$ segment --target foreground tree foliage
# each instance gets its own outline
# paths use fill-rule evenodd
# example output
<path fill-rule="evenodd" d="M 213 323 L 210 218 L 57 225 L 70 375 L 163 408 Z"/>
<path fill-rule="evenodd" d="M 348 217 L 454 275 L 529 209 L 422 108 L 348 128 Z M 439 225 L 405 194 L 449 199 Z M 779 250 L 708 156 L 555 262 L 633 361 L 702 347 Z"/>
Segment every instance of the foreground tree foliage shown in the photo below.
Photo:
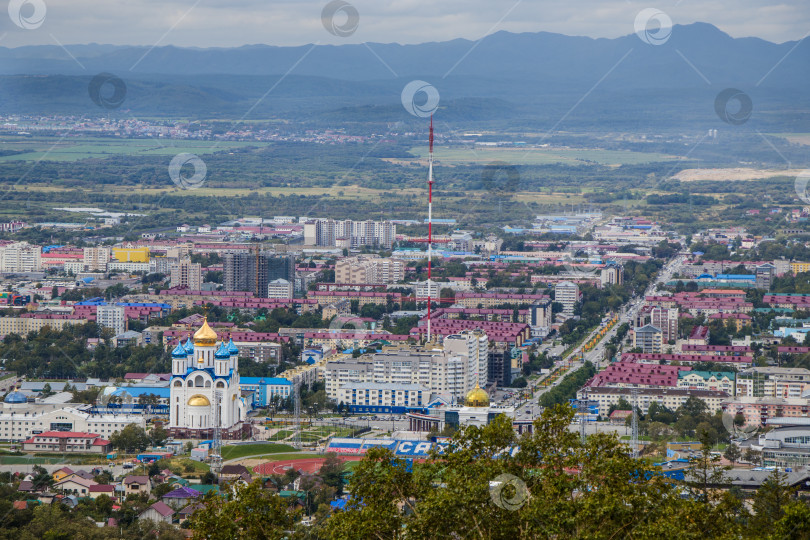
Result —
<path fill-rule="evenodd" d="M 223 540 L 238 539 L 250 540 L 257 539 L 276 539 L 288 537 L 286 531 L 292 530 L 298 517 L 296 512 L 289 510 L 288 501 L 273 493 L 262 489 L 261 484 L 257 481 L 248 485 L 240 484 L 235 487 L 227 499 L 211 491 L 202 501 L 203 507 L 190 517 L 190 526 L 193 530 L 195 539 Z"/>
<path fill-rule="evenodd" d="M 755 525 L 739 499 L 722 490 L 697 490 L 688 484 L 677 484 L 628 456 L 626 449 L 614 436 L 600 433 L 589 437 L 583 447 L 578 436 L 567 429 L 574 411 L 560 407 L 547 411 L 535 424 L 535 434 L 517 439 L 508 420 L 502 417 L 483 428 L 469 427 L 458 432 L 449 451 L 408 472 L 404 463 L 383 449 L 373 449 L 354 471 L 350 487 L 354 497 L 346 511 L 337 514 L 325 523 L 324 537 L 335 539 L 442 538 L 596 538 L 803 538 L 810 526 L 801 520 L 810 514 L 807 505 L 790 498 L 784 485 L 778 513 L 766 512 L 756 521 L 767 520 L 770 530 L 764 531 L 761 523 Z M 711 480 L 722 482 L 720 471 L 709 475 Z M 505 451 L 519 443 L 520 449 L 513 455 Z"/>
<path fill-rule="evenodd" d="M 560 406 L 547 410 L 534 424 L 534 434 L 517 438 L 508 419 L 502 416 L 483 428 L 469 427 L 458 430 L 446 452 L 433 454 L 425 463 L 411 465 L 383 448 L 372 449 L 353 471 L 349 486 L 352 497 L 345 510 L 307 526 L 296 524 L 299 516 L 277 495 L 261 490 L 258 483 L 237 489 L 227 498 L 208 496 L 205 508 L 197 512 L 191 520 L 195 538 L 322 538 L 336 540 L 411 538 L 415 539 L 624 539 L 775 539 L 810 538 L 810 507 L 800 500 L 776 473 L 752 500 L 753 515 L 726 484 L 723 467 L 717 465 L 707 446 L 702 458 L 695 459 L 693 471 L 682 483 L 670 479 L 643 460 L 634 460 L 612 433 L 591 435 L 583 446 L 579 436 L 567 429 L 574 413 L 570 407 Z"/>

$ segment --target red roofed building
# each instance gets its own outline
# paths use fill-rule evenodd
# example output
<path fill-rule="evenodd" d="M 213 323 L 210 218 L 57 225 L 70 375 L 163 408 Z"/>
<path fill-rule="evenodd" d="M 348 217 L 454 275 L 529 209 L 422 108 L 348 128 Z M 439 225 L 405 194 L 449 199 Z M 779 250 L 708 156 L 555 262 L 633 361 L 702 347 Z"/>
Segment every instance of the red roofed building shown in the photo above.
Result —
<path fill-rule="evenodd" d="M 707 354 L 674 354 L 652 353 L 623 353 L 620 361 L 625 362 L 654 363 L 678 361 L 680 364 L 696 362 L 709 362 L 733 365 L 743 368 L 752 366 L 753 356 L 738 356 Z M 680 366 L 682 370 L 684 366 Z"/>
<path fill-rule="evenodd" d="M 48 431 L 31 437 L 23 442 L 23 450 L 31 452 L 85 453 L 108 454 L 112 449 L 111 442 L 94 433 L 61 431 Z"/>
<path fill-rule="evenodd" d="M 616 387 L 677 387 L 679 371 L 687 371 L 693 368 L 686 366 L 676 366 L 627 362 L 622 361 L 611 364 L 604 370 L 595 375 L 586 386 L 591 387 L 611 386 Z"/>
<path fill-rule="evenodd" d="M 708 345 L 709 341 L 709 328 L 704 326 L 695 326 L 687 339 L 687 345 Z"/>

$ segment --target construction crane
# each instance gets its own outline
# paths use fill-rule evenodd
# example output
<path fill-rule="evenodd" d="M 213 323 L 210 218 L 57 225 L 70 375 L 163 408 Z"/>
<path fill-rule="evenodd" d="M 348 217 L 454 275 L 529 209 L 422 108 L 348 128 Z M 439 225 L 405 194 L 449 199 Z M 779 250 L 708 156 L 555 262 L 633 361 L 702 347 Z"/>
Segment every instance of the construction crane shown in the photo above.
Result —
<path fill-rule="evenodd" d="M 257 298 L 262 297 L 260 293 L 260 252 L 260 244 L 255 242 L 253 246 L 255 261 L 255 274 L 254 293 Z"/>

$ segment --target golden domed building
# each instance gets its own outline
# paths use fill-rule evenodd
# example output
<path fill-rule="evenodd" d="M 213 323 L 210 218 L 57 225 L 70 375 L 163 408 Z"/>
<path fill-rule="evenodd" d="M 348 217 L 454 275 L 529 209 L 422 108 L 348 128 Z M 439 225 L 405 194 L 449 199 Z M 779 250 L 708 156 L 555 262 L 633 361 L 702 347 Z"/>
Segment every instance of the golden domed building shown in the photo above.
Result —
<path fill-rule="evenodd" d="M 476 383 L 475 388 L 468 393 L 466 397 L 465 402 L 466 406 L 471 407 L 488 407 L 490 403 L 489 397 L 488 393 L 484 390 Z"/>
<path fill-rule="evenodd" d="M 169 428 L 174 436 L 185 438 L 211 438 L 218 421 L 222 438 L 236 438 L 240 436 L 242 423 L 246 415 L 246 405 L 240 394 L 238 366 L 238 350 L 233 343 L 221 341 L 217 348 L 218 335 L 208 324 L 206 319 L 203 324 L 185 344 L 180 342 L 172 352 L 172 377 L 170 383 L 170 417 Z"/>
<path fill-rule="evenodd" d="M 488 393 L 477 384 L 474 388 L 468 392 L 464 401 L 464 406 L 452 405 L 445 403 L 437 403 L 430 406 L 428 411 L 424 412 L 411 411 L 406 413 L 406 417 L 409 421 L 409 431 L 418 433 L 443 431 L 446 426 L 457 428 L 461 426 L 485 426 L 500 415 L 506 415 L 512 422 L 513 428 L 517 434 L 531 433 L 533 429 L 532 418 L 520 418 L 518 409 L 511 407 L 502 407 L 495 405 L 491 405 Z"/>

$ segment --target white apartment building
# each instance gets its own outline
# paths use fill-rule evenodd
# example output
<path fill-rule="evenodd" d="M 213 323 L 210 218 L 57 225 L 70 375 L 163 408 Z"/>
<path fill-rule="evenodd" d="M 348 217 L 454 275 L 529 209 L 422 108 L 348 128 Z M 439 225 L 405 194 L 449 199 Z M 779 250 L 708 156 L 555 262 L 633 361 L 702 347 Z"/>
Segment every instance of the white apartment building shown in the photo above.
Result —
<path fill-rule="evenodd" d="M 150 262 L 125 262 L 111 261 L 107 266 L 108 271 L 140 272 L 149 273 L 150 271 Z"/>
<path fill-rule="evenodd" d="M 391 284 L 404 280 L 405 272 L 405 265 L 402 260 L 389 258 L 382 258 L 376 255 L 363 255 L 338 260 L 335 267 L 335 283 L 371 284 Z"/>
<path fill-rule="evenodd" d="M 743 397 L 801 398 L 810 387 L 810 370 L 803 368 L 769 367 L 755 367 L 747 369 L 737 374 L 736 381 L 736 397 Z"/>
<path fill-rule="evenodd" d="M 284 279 L 279 278 L 268 283 L 268 298 L 273 299 L 289 299 L 293 298 L 294 285 L 290 282 Z"/>
<path fill-rule="evenodd" d="M 431 393 L 447 395 L 454 401 L 461 402 L 476 385 L 485 386 L 488 374 L 488 342 L 485 334 L 478 332 L 466 332 L 461 334 L 446 337 L 443 346 L 437 346 L 427 350 L 419 347 L 405 348 L 391 348 L 382 352 L 357 358 L 351 358 L 344 355 L 326 362 L 324 373 L 325 386 L 328 397 L 333 400 L 338 400 L 345 385 L 351 383 L 404 384 L 415 384 L 429 389 Z"/>
<path fill-rule="evenodd" d="M 17 242 L 0 247 L 0 272 L 8 273 L 36 272 L 41 270 L 41 247 L 36 245 L 32 245 L 26 242 Z"/>
<path fill-rule="evenodd" d="M 110 262 L 111 256 L 111 247 L 85 247 L 83 250 L 83 259 L 84 269 L 88 271 L 97 271 L 106 272 L 108 263 Z"/>
<path fill-rule="evenodd" d="M 48 431 L 71 431 L 96 433 L 108 439 L 115 431 L 119 431 L 131 423 L 145 428 L 145 416 L 140 414 L 94 414 L 68 406 L 51 407 L 24 403 L 4 403 L 0 418 L 0 440 L 9 441 L 20 441 L 25 440 L 36 434 Z"/>
<path fill-rule="evenodd" d="M 203 281 L 201 264 L 188 261 L 181 262 L 169 265 L 170 278 L 172 287 L 184 287 L 196 291 L 201 290 Z"/>
<path fill-rule="evenodd" d="M 440 297 L 440 290 L 442 283 L 431 280 L 427 281 L 416 282 L 416 300 L 426 301 L 429 297 L 437 302 Z"/>
<path fill-rule="evenodd" d="M 350 407 L 353 412 L 387 412 L 401 413 L 410 408 L 427 406 L 431 395 L 430 389 L 417 384 L 376 383 L 361 382 L 359 383 L 347 383 L 340 388 L 337 401 Z"/>
<path fill-rule="evenodd" d="M 362 221 L 322 219 L 315 219 L 304 224 L 304 239 L 305 245 L 353 247 L 360 247 L 364 245 L 372 245 L 391 249 L 396 236 L 396 225 L 387 221 L 374 221 L 370 220 Z"/>
<path fill-rule="evenodd" d="M 113 330 L 113 335 L 116 336 L 125 332 L 127 325 L 127 320 L 124 306 L 110 305 L 97 305 L 96 320 L 97 324 L 105 328 L 109 328 Z"/>
<path fill-rule="evenodd" d="M 613 285 L 621 285 L 623 282 L 623 266 L 613 263 L 609 263 L 600 271 L 600 282 L 602 287 Z"/>
<path fill-rule="evenodd" d="M 488 380 L 489 354 L 489 343 L 486 334 L 480 331 L 467 331 L 457 334 L 446 336 L 443 341 L 443 345 L 445 352 L 468 359 L 467 372 L 468 379 L 466 383 L 468 387 L 473 388 L 477 382 L 480 387 L 485 387 Z"/>
<path fill-rule="evenodd" d="M 566 281 L 555 284 L 555 301 L 563 305 L 563 314 L 570 316 L 574 314 L 575 305 L 579 302 L 580 298 L 579 288 L 577 284 Z"/>
<path fill-rule="evenodd" d="M 724 392 L 713 390 L 700 390 L 661 388 L 640 388 L 636 389 L 613 387 L 590 387 L 587 392 L 587 400 L 599 402 L 599 415 L 606 417 L 609 413 L 611 405 L 617 405 L 622 398 L 632 405 L 638 406 L 642 414 L 646 414 L 651 403 L 655 402 L 673 411 L 677 409 L 693 396 L 701 400 L 706 404 L 709 414 L 713 414 L 722 408 L 723 402 L 729 400 L 729 395 Z M 633 403 L 634 399 L 631 392 L 635 390 L 638 394 L 637 402 Z M 577 394 L 577 399 L 584 399 L 584 394 L 581 389 Z"/>

